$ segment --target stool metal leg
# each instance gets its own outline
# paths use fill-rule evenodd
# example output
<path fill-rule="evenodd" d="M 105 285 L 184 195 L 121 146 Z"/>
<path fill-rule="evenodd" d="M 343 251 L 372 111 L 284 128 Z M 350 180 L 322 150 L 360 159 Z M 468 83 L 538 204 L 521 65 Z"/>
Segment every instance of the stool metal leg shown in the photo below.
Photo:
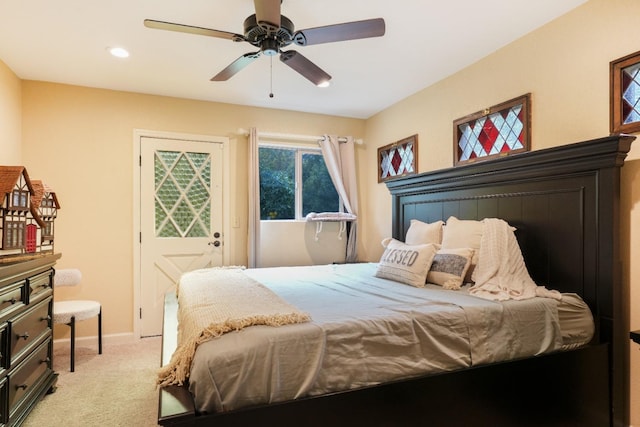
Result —
<path fill-rule="evenodd" d="M 74 372 L 75 352 L 75 316 L 72 316 L 69 325 L 71 329 L 71 344 L 70 365 L 70 372 Z"/>
<path fill-rule="evenodd" d="M 100 311 L 98 315 L 98 338 L 99 350 L 99 354 L 102 354 L 102 308 L 100 308 Z"/>

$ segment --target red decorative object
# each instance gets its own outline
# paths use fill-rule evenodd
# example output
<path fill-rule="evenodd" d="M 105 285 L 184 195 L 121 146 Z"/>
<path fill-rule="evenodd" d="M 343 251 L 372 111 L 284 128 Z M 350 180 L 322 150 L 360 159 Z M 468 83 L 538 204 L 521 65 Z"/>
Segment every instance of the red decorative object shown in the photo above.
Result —
<path fill-rule="evenodd" d="M 454 165 L 458 165 L 529 150 L 530 146 L 530 93 L 516 98 L 454 121 Z"/>
<path fill-rule="evenodd" d="M 418 139 L 417 134 L 382 147 L 378 148 L 378 182 L 382 182 L 395 177 L 404 176 L 417 173 Z"/>

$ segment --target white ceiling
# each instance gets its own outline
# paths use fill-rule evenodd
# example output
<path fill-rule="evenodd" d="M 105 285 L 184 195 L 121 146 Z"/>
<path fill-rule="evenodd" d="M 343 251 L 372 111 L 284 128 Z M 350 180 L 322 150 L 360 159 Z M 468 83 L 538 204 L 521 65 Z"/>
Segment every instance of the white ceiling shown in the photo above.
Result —
<path fill-rule="evenodd" d="M 272 64 L 273 98 L 269 98 L 271 59 L 264 55 L 226 82 L 211 82 L 210 78 L 244 53 L 257 50 L 248 43 L 146 28 L 142 23 L 145 18 L 167 21 L 242 34 L 244 18 L 254 13 L 253 0 L 5 0 L 0 2 L 0 58 L 22 79 L 54 82 L 176 97 L 361 118 L 367 118 L 412 94 L 450 75 L 581 4 L 587 0 L 321 0 L 282 0 L 282 13 L 294 22 L 296 29 L 381 17 L 386 20 L 386 34 L 382 37 L 294 48 L 334 77 L 330 88 L 318 88 L 275 58 Z M 126 59 L 115 59 L 108 54 L 107 47 L 124 46 L 132 55 Z"/>

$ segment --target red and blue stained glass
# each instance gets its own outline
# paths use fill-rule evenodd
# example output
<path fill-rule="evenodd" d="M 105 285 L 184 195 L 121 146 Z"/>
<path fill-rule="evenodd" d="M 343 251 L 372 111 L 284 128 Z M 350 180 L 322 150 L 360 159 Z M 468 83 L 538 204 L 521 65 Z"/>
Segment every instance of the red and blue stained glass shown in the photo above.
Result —
<path fill-rule="evenodd" d="M 391 178 L 413 174 L 417 172 L 417 134 L 413 136 L 389 145 L 378 148 L 378 158 L 379 166 L 378 183 Z"/>
<path fill-rule="evenodd" d="M 625 124 L 640 122 L 640 62 L 622 69 L 622 123 Z"/>
<path fill-rule="evenodd" d="M 409 174 L 415 172 L 413 168 L 414 153 L 413 152 L 413 143 L 409 142 L 410 143 L 401 144 L 386 151 L 381 152 L 382 157 L 380 161 L 381 171 L 381 178 L 384 179 L 397 176 Z"/>
<path fill-rule="evenodd" d="M 524 118 L 524 111 L 522 103 L 506 109 L 458 125 L 458 162 L 464 162 L 517 150 L 525 149 Z"/>

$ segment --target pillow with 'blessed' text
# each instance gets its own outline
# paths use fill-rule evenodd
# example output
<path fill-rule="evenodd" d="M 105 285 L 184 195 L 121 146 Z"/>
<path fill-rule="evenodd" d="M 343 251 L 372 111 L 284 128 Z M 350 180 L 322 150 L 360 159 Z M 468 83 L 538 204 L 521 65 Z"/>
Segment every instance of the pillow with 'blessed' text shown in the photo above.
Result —
<path fill-rule="evenodd" d="M 375 275 L 377 277 L 383 278 L 417 287 L 424 287 L 430 267 L 437 250 L 436 245 L 432 244 L 409 245 L 394 239 L 392 239 L 387 245 L 385 250 L 380 259 Z"/>

